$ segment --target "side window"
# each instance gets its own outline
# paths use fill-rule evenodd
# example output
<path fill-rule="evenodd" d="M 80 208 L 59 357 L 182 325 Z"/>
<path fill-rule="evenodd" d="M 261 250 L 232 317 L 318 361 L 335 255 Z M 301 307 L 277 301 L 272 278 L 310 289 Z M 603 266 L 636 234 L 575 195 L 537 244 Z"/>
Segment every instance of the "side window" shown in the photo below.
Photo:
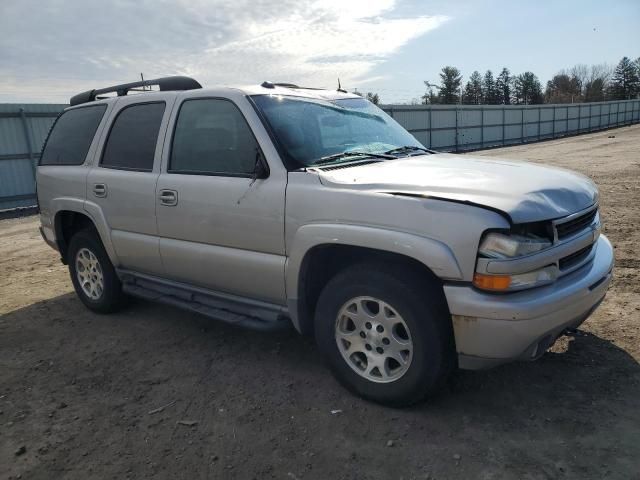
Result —
<path fill-rule="evenodd" d="M 186 100 L 181 106 L 175 128 L 168 172 L 179 173 L 233 175 L 250 175 L 254 169 L 258 145 L 245 119 L 237 107 L 231 101 L 216 99 Z"/>
<path fill-rule="evenodd" d="M 66 111 L 57 119 L 47 140 L 40 161 L 40 165 L 79 165 L 83 164 L 98 126 L 106 110 L 106 105 L 89 106 Z"/>
<path fill-rule="evenodd" d="M 112 125 L 102 156 L 101 166 L 120 169 L 142 171 L 152 171 L 154 158 L 160 126 L 165 108 L 165 102 L 158 103 L 138 104 L 126 107 L 119 112 Z"/>

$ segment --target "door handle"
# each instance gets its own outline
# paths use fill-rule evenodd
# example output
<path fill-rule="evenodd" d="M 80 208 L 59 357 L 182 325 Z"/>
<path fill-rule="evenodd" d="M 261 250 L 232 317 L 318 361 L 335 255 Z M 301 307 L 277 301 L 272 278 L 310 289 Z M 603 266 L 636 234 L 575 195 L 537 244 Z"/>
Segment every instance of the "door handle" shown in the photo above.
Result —
<path fill-rule="evenodd" d="M 160 195 L 159 197 L 161 205 L 168 206 L 173 206 L 177 205 L 178 201 L 178 193 L 173 190 L 164 189 L 160 191 Z"/>
<path fill-rule="evenodd" d="M 98 197 L 103 198 L 107 196 L 107 187 L 105 184 L 99 183 L 98 184 L 94 184 L 93 188 L 93 192 L 96 197 Z"/>

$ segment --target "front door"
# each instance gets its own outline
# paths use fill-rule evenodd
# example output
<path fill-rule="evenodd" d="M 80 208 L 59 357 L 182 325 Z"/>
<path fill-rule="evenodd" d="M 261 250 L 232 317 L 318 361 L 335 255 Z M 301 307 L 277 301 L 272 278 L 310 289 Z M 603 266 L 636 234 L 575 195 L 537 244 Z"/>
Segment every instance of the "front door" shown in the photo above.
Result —
<path fill-rule="evenodd" d="M 272 169 L 268 178 L 255 180 L 251 179 L 254 169 L 259 145 L 241 110 L 232 100 L 216 98 L 187 98 L 180 105 L 169 131 L 163 169 L 158 181 L 156 196 L 158 229 L 160 237 L 160 252 L 166 273 L 169 278 L 222 292 L 281 304 L 285 303 L 284 278 L 284 215 L 286 172 L 282 169 Z"/>

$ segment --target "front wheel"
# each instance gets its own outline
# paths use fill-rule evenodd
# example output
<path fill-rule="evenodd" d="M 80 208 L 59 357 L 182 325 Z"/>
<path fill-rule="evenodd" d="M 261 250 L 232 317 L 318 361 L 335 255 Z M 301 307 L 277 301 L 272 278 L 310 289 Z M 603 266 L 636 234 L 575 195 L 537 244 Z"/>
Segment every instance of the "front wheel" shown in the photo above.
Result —
<path fill-rule="evenodd" d="M 408 405 L 419 401 L 437 390 L 452 370 L 455 356 L 451 326 L 439 286 L 432 282 L 428 282 L 408 270 L 396 268 L 392 265 L 360 265 L 347 268 L 329 281 L 318 299 L 315 322 L 316 341 L 337 379 L 349 389 L 367 399 L 392 406 Z"/>

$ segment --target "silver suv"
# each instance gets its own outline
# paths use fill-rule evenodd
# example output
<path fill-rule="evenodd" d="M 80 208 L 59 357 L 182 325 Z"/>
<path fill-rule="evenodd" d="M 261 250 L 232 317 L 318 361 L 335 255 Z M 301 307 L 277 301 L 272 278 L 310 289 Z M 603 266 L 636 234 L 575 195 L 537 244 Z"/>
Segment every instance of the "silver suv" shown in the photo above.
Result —
<path fill-rule="evenodd" d="M 407 405 L 435 391 L 455 368 L 480 369 L 517 359 L 531 360 L 540 357 L 566 329 L 578 327 L 602 301 L 612 277 L 613 257 L 611 244 L 600 232 L 597 187 L 587 178 L 569 171 L 524 163 L 436 153 L 425 148 L 383 111 L 356 94 L 266 82 L 254 87 L 202 89 L 193 78 L 171 77 L 89 91 L 75 96 L 53 126 L 43 151 L 36 178 L 43 236 L 68 265 L 75 291 L 87 307 L 100 313 L 119 309 L 130 295 L 163 302 L 244 327 L 269 330 L 292 324 L 301 334 L 312 334 L 337 379 L 360 396 L 389 405 Z M 130 94 L 150 85 L 160 91 Z"/>

